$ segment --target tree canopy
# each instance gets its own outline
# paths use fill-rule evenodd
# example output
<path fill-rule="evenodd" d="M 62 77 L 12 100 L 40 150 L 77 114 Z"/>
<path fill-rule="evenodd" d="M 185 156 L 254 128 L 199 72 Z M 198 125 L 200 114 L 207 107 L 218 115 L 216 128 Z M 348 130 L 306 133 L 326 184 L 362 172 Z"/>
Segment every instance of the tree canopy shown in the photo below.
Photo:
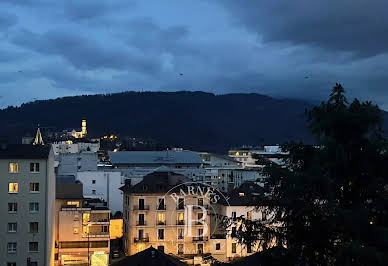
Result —
<path fill-rule="evenodd" d="M 277 244 L 287 248 L 286 256 L 290 265 L 388 265 L 388 141 L 383 137 L 382 126 L 382 115 L 380 109 L 370 102 L 361 102 L 356 99 L 349 104 L 345 96 L 343 86 L 336 84 L 327 100 L 306 113 L 310 130 L 317 138 L 318 145 L 313 146 L 300 143 L 287 143 L 282 146 L 283 151 L 289 152 L 289 156 L 284 160 L 284 165 L 279 165 L 260 159 L 266 166 L 263 171 L 267 177 L 265 187 L 268 196 L 260 200 L 257 209 L 268 210 L 267 221 L 255 221 L 256 225 L 249 221 L 250 232 L 237 234 L 242 243 L 259 241 L 264 249 L 269 248 L 275 239 Z M 245 225 L 241 223 L 240 232 Z"/>

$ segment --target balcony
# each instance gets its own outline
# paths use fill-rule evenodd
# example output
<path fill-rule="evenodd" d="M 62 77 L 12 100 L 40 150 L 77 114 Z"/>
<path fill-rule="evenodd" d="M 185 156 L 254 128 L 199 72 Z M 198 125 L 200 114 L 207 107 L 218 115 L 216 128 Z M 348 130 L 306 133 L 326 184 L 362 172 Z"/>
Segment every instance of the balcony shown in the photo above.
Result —
<path fill-rule="evenodd" d="M 109 223 L 109 219 L 104 219 L 100 218 L 102 219 L 93 219 L 89 221 L 90 224 L 101 225 L 109 225 L 110 221 Z"/>
<path fill-rule="evenodd" d="M 138 205 L 134 205 L 133 208 L 133 210 L 149 210 L 150 209 L 149 205 L 144 205 L 140 206 Z"/>
<path fill-rule="evenodd" d="M 158 205 L 157 208 L 157 210 L 166 210 L 166 205 Z"/>
<path fill-rule="evenodd" d="M 136 243 L 143 242 L 149 242 L 149 237 L 143 237 L 141 238 L 134 238 L 134 242 Z"/>
<path fill-rule="evenodd" d="M 90 232 L 89 234 L 84 234 L 83 233 L 82 238 L 87 238 L 91 239 L 96 238 L 110 238 L 110 236 L 109 232 L 103 233 L 105 232 L 97 233 Z"/>
<path fill-rule="evenodd" d="M 183 220 L 178 220 L 176 224 L 177 225 L 185 225 L 185 221 Z"/>
<path fill-rule="evenodd" d="M 156 221 L 156 225 L 158 226 L 159 225 L 166 225 L 166 221 Z"/>
<path fill-rule="evenodd" d="M 205 237 L 199 236 L 197 237 L 193 237 L 192 241 L 195 242 L 208 241 L 208 237 Z"/>
<path fill-rule="evenodd" d="M 136 221 L 136 226 L 146 226 L 147 222 L 146 224 L 146 221 Z"/>

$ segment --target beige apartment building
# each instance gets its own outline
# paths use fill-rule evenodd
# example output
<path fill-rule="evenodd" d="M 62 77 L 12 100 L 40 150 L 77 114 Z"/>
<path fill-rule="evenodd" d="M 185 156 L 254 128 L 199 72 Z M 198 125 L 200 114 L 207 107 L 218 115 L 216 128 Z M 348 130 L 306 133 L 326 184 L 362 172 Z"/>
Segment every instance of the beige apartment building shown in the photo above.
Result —
<path fill-rule="evenodd" d="M 55 252 L 55 261 L 56 265 L 98 265 L 100 266 L 109 264 L 110 241 L 110 210 L 103 206 L 98 206 L 93 203 L 89 203 L 83 197 L 83 191 L 82 184 L 70 183 L 68 184 L 57 184 L 55 238 L 56 247 Z"/>
<path fill-rule="evenodd" d="M 54 218 L 55 186 L 54 157 L 51 146 L 37 145 L 7 144 L 0 144 L 0 187 L 4 190 L 0 197 L 1 204 L 0 213 L 0 238 L 2 242 L 0 246 L 0 261 L 6 266 L 25 265 L 35 266 L 38 265 L 53 265 L 54 261 Z"/>
<path fill-rule="evenodd" d="M 152 246 L 165 253 L 177 256 L 185 261 L 192 261 L 210 255 L 211 250 L 210 241 L 211 230 L 210 225 L 210 221 L 211 207 L 209 195 L 205 193 L 207 188 L 198 188 L 193 182 L 182 175 L 171 172 L 168 170 L 161 170 L 149 174 L 144 177 L 143 181 L 133 186 L 127 182 L 121 189 L 124 193 L 123 207 L 124 225 L 124 244 L 127 255 L 131 255 L 140 252 Z"/>

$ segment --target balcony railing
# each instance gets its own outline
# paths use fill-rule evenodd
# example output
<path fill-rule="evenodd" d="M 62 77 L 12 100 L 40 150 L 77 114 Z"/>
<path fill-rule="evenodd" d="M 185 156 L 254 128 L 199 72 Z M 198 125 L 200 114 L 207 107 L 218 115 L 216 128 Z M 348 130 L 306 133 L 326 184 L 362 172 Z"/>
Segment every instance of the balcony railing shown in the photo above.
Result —
<path fill-rule="evenodd" d="M 204 209 L 209 209 L 209 205 L 194 205 L 193 208 L 195 210 L 202 210 L 201 207 L 206 208 Z"/>
<path fill-rule="evenodd" d="M 185 221 L 183 220 L 178 220 L 176 224 L 179 225 L 185 225 Z"/>
<path fill-rule="evenodd" d="M 136 221 L 136 225 L 139 226 L 145 226 L 147 224 L 146 221 Z"/>
<path fill-rule="evenodd" d="M 158 221 L 157 220 L 156 225 L 166 225 L 166 221 Z"/>
<path fill-rule="evenodd" d="M 149 242 L 149 237 L 143 237 L 141 238 L 134 238 L 134 242 L 136 243 L 141 242 Z"/>
<path fill-rule="evenodd" d="M 205 241 L 208 241 L 208 237 L 199 236 L 197 237 L 193 237 L 192 241 L 193 239 L 193 242 Z"/>
<path fill-rule="evenodd" d="M 158 205 L 157 208 L 157 210 L 166 210 L 166 205 Z"/>
<path fill-rule="evenodd" d="M 134 205 L 133 208 L 133 210 L 149 210 L 150 209 L 149 205 L 144 205 L 140 206 L 138 205 Z"/>

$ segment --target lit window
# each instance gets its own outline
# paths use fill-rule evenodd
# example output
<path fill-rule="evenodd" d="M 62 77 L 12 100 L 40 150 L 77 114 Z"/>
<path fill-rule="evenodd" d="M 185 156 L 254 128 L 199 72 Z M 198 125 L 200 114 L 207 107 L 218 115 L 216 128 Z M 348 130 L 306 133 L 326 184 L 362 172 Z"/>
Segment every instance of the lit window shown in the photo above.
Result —
<path fill-rule="evenodd" d="M 18 193 L 18 183 L 9 183 L 9 187 L 8 192 L 11 193 Z"/>
<path fill-rule="evenodd" d="M 38 228 L 38 222 L 30 222 L 29 225 L 29 232 L 32 233 L 38 233 L 39 229 Z"/>
<path fill-rule="evenodd" d="M 8 203 L 8 212 L 11 213 L 16 213 L 17 211 L 17 203 Z"/>
<path fill-rule="evenodd" d="M 15 242 L 11 242 L 7 243 L 7 252 L 10 253 L 16 253 L 17 245 L 17 243 Z"/>
<path fill-rule="evenodd" d="M 79 207 L 79 201 L 67 201 L 67 205 L 70 206 L 74 206 Z"/>
<path fill-rule="evenodd" d="M 252 211 L 248 211 L 247 214 L 247 218 L 248 220 L 252 220 Z"/>
<path fill-rule="evenodd" d="M 157 216 L 158 219 L 157 220 L 158 224 L 161 225 L 165 224 L 165 213 L 158 213 Z"/>
<path fill-rule="evenodd" d="M 8 223 L 8 231 L 9 233 L 13 233 L 17 232 L 17 223 Z"/>
<path fill-rule="evenodd" d="M 9 163 L 9 173 L 17 173 L 19 172 L 18 163 Z"/>
<path fill-rule="evenodd" d="M 29 212 L 32 213 L 38 213 L 39 211 L 39 203 L 37 202 L 30 202 L 29 205 Z"/>
<path fill-rule="evenodd" d="M 242 191 L 241 193 L 240 191 L 239 196 L 244 196 L 245 195 Z"/>
<path fill-rule="evenodd" d="M 90 213 L 83 213 L 83 218 L 82 216 L 83 222 L 83 224 L 87 224 L 90 220 Z"/>
<path fill-rule="evenodd" d="M 29 252 L 38 252 L 38 242 L 29 242 Z"/>
<path fill-rule="evenodd" d="M 30 183 L 30 192 L 39 192 L 39 183 Z"/>
<path fill-rule="evenodd" d="M 35 173 L 37 173 L 41 170 L 39 169 L 40 167 L 39 163 L 30 163 L 30 172 Z"/>
<path fill-rule="evenodd" d="M 178 221 L 179 223 L 183 223 L 184 221 L 184 213 L 182 212 L 183 213 L 179 213 L 178 216 Z"/>
<path fill-rule="evenodd" d="M 236 152 L 235 155 L 238 156 L 239 156 L 239 152 Z"/>

